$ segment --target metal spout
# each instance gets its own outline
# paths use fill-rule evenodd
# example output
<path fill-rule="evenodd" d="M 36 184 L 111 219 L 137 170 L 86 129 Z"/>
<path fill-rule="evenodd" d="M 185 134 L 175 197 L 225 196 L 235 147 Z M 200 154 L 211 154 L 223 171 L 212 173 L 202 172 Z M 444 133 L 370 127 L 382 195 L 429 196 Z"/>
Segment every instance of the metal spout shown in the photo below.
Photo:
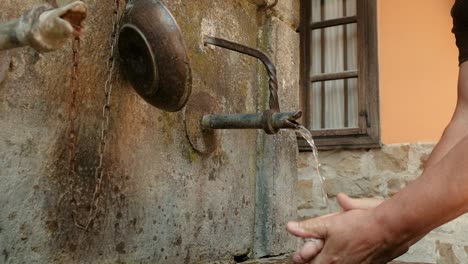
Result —
<path fill-rule="evenodd" d="M 187 105 L 185 117 L 186 131 L 190 142 L 194 149 L 201 153 L 206 154 L 212 153 L 216 149 L 217 139 L 216 129 L 262 129 L 268 134 L 276 134 L 282 129 L 297 129 L 300 125 L 295 121 L 302 116 L 302 111 L 292 112 L 281 112 L 279 104 L 278 89 L 278 80 L 276 74 L 276 68 L 267 54 L 255 49 L 223 39 L 205 36 L 204 43 L 207 45 L 212 45 L 238 52 L 258 59 L 264 64 L 269 78 L 269 94 L 268 109 L 262 113 L 242 114 L 222 115 L 212 114 L 217 112 L 218 107 L 214 98 L 205 92 L 201 92 L 194 95 Z"/>
<path fill-rule="evenodd" d="M 59 49 L 72 37 L 79 37 L 83 30 L 83 22 L 87 15 L 87 7 L 83 1 L 75 1 L 62 7 L 50 9 L 51 6 L 43 5 L 26 12 L 18 19 L 7 22 L 0 23 L 0 51 L 26 46 L 30 46 L 39 52 L 47 52 Z"/>
<path fill-rule="evenodd" d="M 213 129 L 263 129 L 268 134 L 276 134 L 281 129 L 296 129 L 298 124 L 296 120 L 302 116 L 302 111 L 292 112 L 275 112 L 271 110 L 268 110 L 262 113 L 248 114 L 218 115 L 204 115 L 201 122 L 202 129 L 206 130 Z"/>

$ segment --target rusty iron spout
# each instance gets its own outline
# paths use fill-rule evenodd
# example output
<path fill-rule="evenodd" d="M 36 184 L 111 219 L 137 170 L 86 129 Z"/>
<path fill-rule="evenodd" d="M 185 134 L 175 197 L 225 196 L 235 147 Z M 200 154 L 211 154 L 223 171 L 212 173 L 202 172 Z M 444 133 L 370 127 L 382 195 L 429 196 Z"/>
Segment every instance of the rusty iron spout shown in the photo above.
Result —
<path fill-rule="evenodd" d="M 276 134 L 281 129 L 297 129 L 299 124 L 295 121 L 302 116 L 302 111 L 292 112 L 280 112 L 278 93 L 278 84 L 276 68 L 267 54 L 255 49 L 236 43 L 224 39 L 206 36 L 204 40 L 205 45 L 212 45 L 238 52 L 258 59 L 263 63 L 267 71 L 269 79 L 269 108 L 262 113 L 248 114 L 216 115 L 203 115 L 201 122 L 202 131 L 209 131 L 213 129 L 262 129 L 268 134 Z"/>
<path fill-rule="evenodd" d="M 270 110 L 267 110 L 262 113 L 248 114 L 216 115 L 204 115 L 201 122 L 202 129 L 206 130 L 215 129 L 263 129 L 268 134 L 276 134 L 281 129 L 296 129 L 298 124 L 296 120 L 301 117 L 302 113 L 301 111 L 295 112 L 287 112 L 281 113 Z"/>

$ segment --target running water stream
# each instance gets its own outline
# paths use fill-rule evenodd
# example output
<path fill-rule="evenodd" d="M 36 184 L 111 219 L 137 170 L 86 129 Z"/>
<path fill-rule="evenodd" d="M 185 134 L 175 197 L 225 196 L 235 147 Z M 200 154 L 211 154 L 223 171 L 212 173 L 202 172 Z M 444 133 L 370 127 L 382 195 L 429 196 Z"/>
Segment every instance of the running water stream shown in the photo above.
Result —
<path fill-rule="evenodd" d="M 318 156 L 318 151 L 311 133 L 308 129 L 301 125 L 297 125 L 297 129 L 296 132 L 302 136 L 308 143 L 311 147 L 315 163 L 315 167 L 316 173 L 319 179 L 320 187 L 322 198 L 323 203 L 326 207 L 327 213 L 331 213 L 329 198 L 324 186 L 325 179 L 323 175 L 321 174 L 320 169 L 321 164 L 320 164 Z M 320 239 L 311 238 L 307 238 L 303 241 L 308 244 L 309 242 L 314 243 L 321 246 L 322 248 L 324 240 Z"/>
<path fill-rule="evenodd" d="M 323 203 L 326 207 L 328 213 L 331 213 L 329 198 L 324 186 L 325 179 L 322 175 L 320 171 L 320 167 L 321 165 L 319 161 L 318 155 L 318 151 L 311 133 L 308 129 L 301 125 L 297 125 L 297 129 L 296 132 L 300 134 L 308 143 L 311 146 L 314 159 L 315 163 L 315 167 L 316 173 L 319 179 L 320 184 L 320 188 L 322 195 L 322 199 Z"/>

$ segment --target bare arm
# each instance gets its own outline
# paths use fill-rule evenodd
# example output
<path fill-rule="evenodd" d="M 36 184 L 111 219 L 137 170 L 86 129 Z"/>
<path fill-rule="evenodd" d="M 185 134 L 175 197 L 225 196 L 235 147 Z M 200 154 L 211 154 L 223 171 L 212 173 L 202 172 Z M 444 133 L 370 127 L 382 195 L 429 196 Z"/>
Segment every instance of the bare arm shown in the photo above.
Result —
<path fill-rule="evenodd" d="M 402 219 L 399 224 L 388 222 L 395 228 L 409 229 L 405 225 L 412 226 L 410 225 L 420 226 L 420 230 L 413 230 L 421 235 L 425 234 L 434 228 L 468 212 L 468 155 L 466 155 L 468 148 L 468 61 L 460 65 L 458 85 L 458 98 L 455 112 L 441 139 L 434 149 L 426 164 L 426 168 L 423 174 L 416 180 L 387 203 L 384 203 L 377 211 L 382 216 L 396 209 L 393 207 L 398 204 L 404 204 L 411 205 L 411 212 L 406 212 L 409 214 L 401 214 Z M 409 201 L 413 196 L 415 201 L 409 202 Z M 406 232 L 409 235 L 413 232 Z"/>
<path fill-rule="evenodd" d="M 426 168 L 430 167 L 439 161 L 458 143 L 468 134 L 468 63 L 464 63 L 460 65 L 459 73 L 457 105 L 451 120 L 449 124 L 446 128 L 441 138 L 428 159 L 426 163 Z"/>
<path fill-rule="evenodd" d="M 468 136 L 458 143 L 436 164 L 426 169 L 422 176 L 413 182 L 395 196 L 373 209 L 363 210 L 358 209 L 296 223 L 291 221 L 286 228 L 294 235 L 306 238 L 316 238 L 325 240 L 323 249 L 309 244 L 293 257 L 296 263 L 322 263 L 363 264 L 386 263 L 402 254 L 421 236 L 438 226 L 468 212 L 468 155 L 464 155 L 468 147 Z"/>
<path fill-rule="evenodd" d="M 468 148 L 468 136 L 458 143 L 436 164 L 426 169 L 422 176 L 413 182 L 395 196 L 373 209 L 363 210 L 358 209 L 296 223 L 292 222 L 287 225 L 288 231 L 299 237 L 323 239 L 325 246 L 309 244 L 301 249 L 294 257 L 295 263 L 321 263 L 363 264 L 386 263 L 391 260 L 406 252 L 409 247 L 423 235 L 435 228 L 463 214 L 468 212 L 468 157 L 465 153 Z"/>

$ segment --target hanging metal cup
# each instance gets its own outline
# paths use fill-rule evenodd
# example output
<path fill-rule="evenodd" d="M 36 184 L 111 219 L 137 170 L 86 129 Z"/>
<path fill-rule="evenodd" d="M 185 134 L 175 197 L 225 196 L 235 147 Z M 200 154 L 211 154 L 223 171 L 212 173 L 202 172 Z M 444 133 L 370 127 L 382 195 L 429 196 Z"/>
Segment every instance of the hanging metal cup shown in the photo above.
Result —
<path fill-rule="evenodd" d="M 160 0 L 134 0 L 128 2 L 120 31 L 118 46 L 123 72 L 126 77 L 140 96 L 146 101 L 152 105 L 166 111 L 173 112 L 178 111 L 184 107 L 188 100 L 191 93 L 191 70 L 186 47 L 180 30 L 174 18 Z"/>

